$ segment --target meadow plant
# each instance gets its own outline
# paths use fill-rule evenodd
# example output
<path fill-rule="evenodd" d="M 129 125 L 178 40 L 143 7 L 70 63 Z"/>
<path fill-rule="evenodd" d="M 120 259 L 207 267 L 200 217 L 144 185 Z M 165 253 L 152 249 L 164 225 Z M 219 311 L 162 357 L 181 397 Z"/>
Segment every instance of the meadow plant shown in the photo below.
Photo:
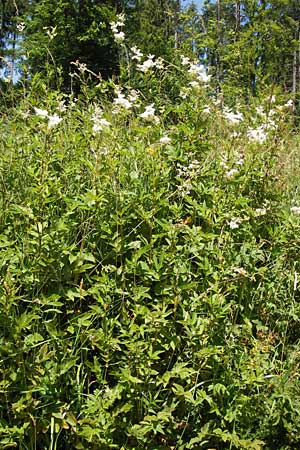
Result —
<path fill-rule="evenodd" d="M 178 65 L 162 62 L 150 54 L 145 61 L 139 49 L 131 47 L 131 64 L 136 66 L 135 78 L 117 87 L 100 80 L 90 103 L 81 95 L 76 103 L 72 96 L 54 92 L 29 92 L 16 107 L 10 109 L 0 120 L 1 170 L 0 292 L 1 312 L 0 447 L 27 450 L 187 449 L 282 450 L 297 448 L 300 443 L 299 386 L 299 243 L 297 237 L 300 229 L 299 196 L 295 183 L 283 168 L 287 135 L 292 146 L 293 138 L 283 116 L 272 118 L 275 124 L 270 134 L 258 120 L 255 107 L 225 108 L 213 96 L 205 69 L 183 57 Z M 124 19 L 111 25 L 116 40 L 120 42 Z M 198 82 L 196 91 L 191 83 Z"/>

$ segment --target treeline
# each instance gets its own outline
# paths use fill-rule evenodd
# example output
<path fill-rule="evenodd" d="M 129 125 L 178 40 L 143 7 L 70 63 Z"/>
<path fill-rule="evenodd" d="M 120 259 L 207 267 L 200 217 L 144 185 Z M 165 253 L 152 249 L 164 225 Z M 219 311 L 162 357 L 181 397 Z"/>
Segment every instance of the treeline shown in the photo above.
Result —
<path fill-rule="evenodd" d="M 257 95 L 264 90 L 286 92 L 297 94 L 300 89 L 300 4 L 298 0 L 235 0 L 206 0 L 200 13 L 193 3 L 186 7 L 178 0 L 61 0 L 54 2 L 50 0 L 2 0 L 0 7 L 0 51 L 2 75 L 8 82 L 17 69 L 22 79 L 29 79 L 37 72 L 52 85 L 65 89 L 71 89 L 71 63 L 78 61 L 105 78 L 120 74 L 120 61 L 126 62 L 130 56 L 129 48 L 136 45 L 146 56 L 151 53 L 173 62 L 181 54 L 192 55 L 209 69 L 216 92 L 223 92 L 227 97 L 241 95 L 245 97 Z M 125 14 L 124 24 L 118 30 L 120 34 L 117 40 L 111 25 L 112 21 L 117 23 L 117 14 Z"/>

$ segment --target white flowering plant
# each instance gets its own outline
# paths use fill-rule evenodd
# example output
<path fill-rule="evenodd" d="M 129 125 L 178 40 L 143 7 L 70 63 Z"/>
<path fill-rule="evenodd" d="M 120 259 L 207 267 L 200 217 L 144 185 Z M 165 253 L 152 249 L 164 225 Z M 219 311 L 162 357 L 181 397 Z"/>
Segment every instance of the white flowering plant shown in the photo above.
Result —
<path fill-rule="evenodd" d="M 300 203 L 298 184 L 299 160 L 299 140 L 281 115 L 269 114 L 265 121 L 266 108 L 243 104 L 240 98 L 231 103 L 213 91 L 212 71 L 188 57 L 175 55 L 173 62 L 161 60 L 158 55 L 146 55 L 132 44 L 127 56 L 131 59 L 118 79 L 104 81 L 80 61 L 73 64 L 83 85 L 78 99 L 72 94 L 57 92 L 37 84 L 11 108 L 7 108 L 0 121 L 1 165 L 0 255 L 1 349 L 1 445 L 34 448 L 155 449 L 231 448 L 237 450 L 268 448 L 268 433 L 276 433 L 278 426 L 285 437 L 299 433 L 298 377 L 299 257 Z M 121 39 L 125 17 L 119 16 L 110 29 L 124 52 L 127 38 Z M 96 79 L 96 86 L 90 87 L 88 77 Z"/>

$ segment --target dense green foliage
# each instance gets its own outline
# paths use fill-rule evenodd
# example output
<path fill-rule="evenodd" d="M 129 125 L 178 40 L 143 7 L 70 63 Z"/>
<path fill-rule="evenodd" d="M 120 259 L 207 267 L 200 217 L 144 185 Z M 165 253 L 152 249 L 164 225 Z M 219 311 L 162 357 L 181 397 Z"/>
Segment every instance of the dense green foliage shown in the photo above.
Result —
<path fill-rule="evenodd" d="M 220 0 L 214 1 L 206 0 L 203 13 L 203 19 L 202 34 L 204 41 L 199 40 L 200 50 L 210 66 L 215 70 L 217 87 L 225 90 L 227 95 L 249 94 L 254 95 L 260 92 L 267 86 L 280 87 L 282 91 L 299 92 L 299 37 L 300 5 L 298 0 L 282 0 L 268 1 L 254 0 L 236 1 Z"/>
<path fill-rule="evenodd" d="M 0 449 L 39 450 L 186 450 L 293 450 L 300 446 L 299 297 L 300 198 L 298 184 L 300 162 L 296 112 L 299 80 L 299 5 L 295 0 L 265 1 L 207 1 L 200 16 L 193 5 L 184 10 L 176 0 L 114 1 L 68 0 L 60 1 L 1 2 L 1 54 L 10 62 L 1 94 L 0 144 Z M 20 83 L 12 83 L 16 62 L 22 63 Z"/>
<path fill-rule="evenodd" d="M 259 108 L 240 107 L 242 112 L 222 109 L 212 95 L 213 90 L 201 82 L 207 75 L 184 57 L 182 65 L 176 67 L 161 60 L 134 81 L 136 89 L 105 82 L 97 83 L 100 95 L 83 84 L 88 69 L 78 67 L 85 94 L 78 100 L 49 90 L 35 77 L 31 89 L 0 120 L 1 207 L 0 212 L 0 293 L 1 311 L 0 448 L 17 448 L 21 450 L 105 449 L 249 449 L 288 450 L 300 446 L 299 387 L 299 244 L 300 212 L 298 192 L 288 174 L 294 169 L 286 159 L 285 147 L 297 148 L 297 140 L 290 134 L 289 109 L 272 98 L 261 100 Z M 133 60 L 131 70 L 138 70 L 139 63 Z"/>

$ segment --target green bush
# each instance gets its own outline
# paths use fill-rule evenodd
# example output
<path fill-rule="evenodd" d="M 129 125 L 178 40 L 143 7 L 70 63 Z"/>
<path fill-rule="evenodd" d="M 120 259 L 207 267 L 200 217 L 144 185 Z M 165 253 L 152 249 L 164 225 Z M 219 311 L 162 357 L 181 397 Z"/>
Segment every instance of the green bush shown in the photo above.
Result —
<path fill-rule="evenodd" d="M 134 80 L 135 93 L 128 84 L 122 88 L 104 82 L 76 102 L 72 97 L 32 90 L 1 119 L 0 297 L 1 311 L 0 448 L 17 448 L 21 450 L 104 449 L 254 449 L 285 450 L 299 447 L 300 440 L 299 393 L 299 309 L 298 304 L 299 242 L 297 235 L 300 227 L 297 190 L 281 166 L 287 138 L 293 144 L 288 125 L 280 113 L 264 139 L 250 140 L 249 130 L 258 125 L 254 110 L 244 110 L 244 120 L 230 120 L 230 112 L 221 109 L 207 86 L 188 84 L 196 79 L 183 67 L 165 66 Z"/>

